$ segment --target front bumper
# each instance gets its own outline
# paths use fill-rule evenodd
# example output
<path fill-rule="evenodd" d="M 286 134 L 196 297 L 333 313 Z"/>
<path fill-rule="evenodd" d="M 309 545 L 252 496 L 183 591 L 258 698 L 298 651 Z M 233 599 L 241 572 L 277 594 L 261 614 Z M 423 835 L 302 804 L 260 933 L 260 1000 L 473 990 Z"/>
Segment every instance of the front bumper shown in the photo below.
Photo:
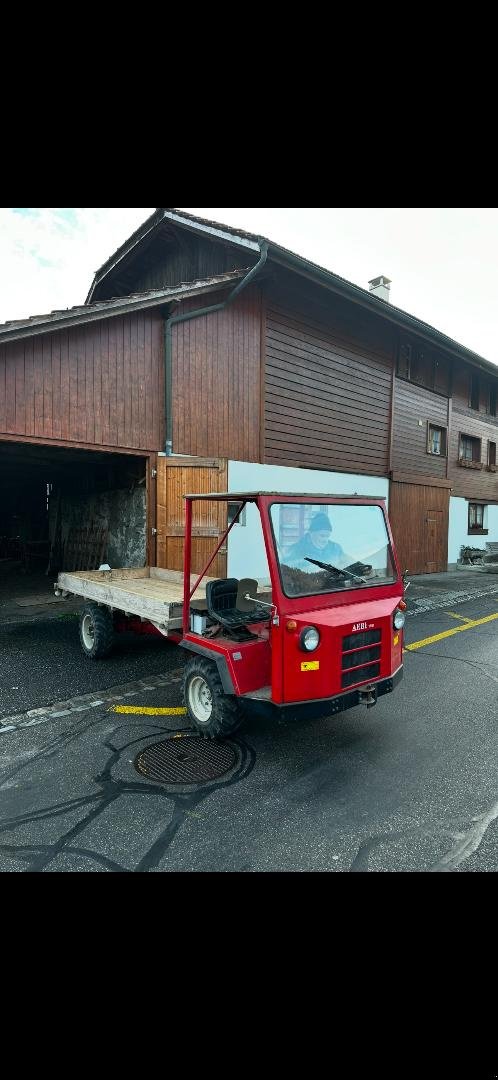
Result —
<path fill-rule="evenodd" d="M 367 686 L 365 685 L 351 691 L 345 692 L 332 698 L 322 699 L 311 701 L 278 705 L 272 702 L 258 700 L 245 696 L 239 699 L 248 713 L 262 715 L 280 721 L 288 721 L 310 719 L 334 715 L 360 705 L 364 699 Z M 399 684 L 403 676 L 403 665 L 391 677 L 367 685 L 373 688 L 377 699 L 392 692 Z"/>

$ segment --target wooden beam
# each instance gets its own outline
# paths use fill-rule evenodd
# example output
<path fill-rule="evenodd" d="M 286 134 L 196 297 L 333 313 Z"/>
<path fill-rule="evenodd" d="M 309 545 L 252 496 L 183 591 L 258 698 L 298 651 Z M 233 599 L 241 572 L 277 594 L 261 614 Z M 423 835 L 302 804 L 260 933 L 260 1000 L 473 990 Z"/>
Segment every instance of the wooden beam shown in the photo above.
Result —
<path fill-rule="evenodd" d="M 265 463 L 265 453 L 266 437 L 265 433 L 266 411 L 266 341 L 267 337 L 266 320 L 267 315 L 266 310 L 266 299 L 261 291 L 260 296 L 260 427 L 259 458 L 260 462 Z"/>
<path fill-rule="evenodd" d="M 76 450 L 82 449 L 96 452 L 109 453 L 123 455 L 123 454 L 135 456 L 148 457 L 151 452 L 156 452 L 151 449 L 147 450 L 117 446 L 107 446 L 84 442 L 41 438 L 36 437 L 15 435 L 0 433 L 0 443 L 19 443 L 50 447 L 61 447 Z"/>
<path fill-rule="evenodd" d="M 209 458 L 206 459 L 194 457 L 182 456 L 176 457 L 172 456 L 166 458 L 167 468 L 177 467 L 181 468 L 191 466 L 198 468 L 214 468 L 223 469 L 225 466 L 225 459 Z M 160 455 L 163 457 L 166 455 Z"/>
<path fill-rule="evenodd" d="M 413 474 L 409 474 L 393 470 L 390 475 L 393 482 L 404 483 L 430 487 L 440 487 L 449 489 L 453 486 L 451 481 L 440 479 L 429 475 Z"/>
<path fill-rule="evenodd" d="M 399 336 L 398 334 L 396 343 L 395 352 L 393 358 L 392 374 L 391 379 L 391 397 L 390 406 L 389 429 L 388 462 L 388 471 L 391 472 L 392 468 L 393 447 L 394 433 L 394 422 L 396 375 L 397 355 L 399 351 Z"/>
<path fill-rule="evenodd" d="M 157 454 L 151 454 L 148 460 L 146 470 L 146 560 L 148 565 L 156 565 L 157 559 Z M 156 532 L 152 532 L 154 528 Z"/>

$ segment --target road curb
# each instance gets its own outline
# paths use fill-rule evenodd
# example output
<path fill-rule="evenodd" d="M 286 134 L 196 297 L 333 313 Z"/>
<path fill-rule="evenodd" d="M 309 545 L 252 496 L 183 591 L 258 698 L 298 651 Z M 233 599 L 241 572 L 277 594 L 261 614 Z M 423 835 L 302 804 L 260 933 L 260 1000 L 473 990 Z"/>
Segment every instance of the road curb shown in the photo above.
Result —
<path fill-rule="evenodd" d="M 124 698 L 135 696 L 148 690 L 153 690 L 180 682 L 182 677 L 183 669 L 179 667 L 166 675 L 155 675 L 129 683 L 113 687 L 103 693 L 95 693 L 77 696 L 68 700 L 55 703 L 49 706 L 31 709 L 25 712 L 5 717 L 0 721 L 0 735 L 9 732 L 39 725 L 54 719 L 88 711 L 94 708 L 118 702 Z"/>

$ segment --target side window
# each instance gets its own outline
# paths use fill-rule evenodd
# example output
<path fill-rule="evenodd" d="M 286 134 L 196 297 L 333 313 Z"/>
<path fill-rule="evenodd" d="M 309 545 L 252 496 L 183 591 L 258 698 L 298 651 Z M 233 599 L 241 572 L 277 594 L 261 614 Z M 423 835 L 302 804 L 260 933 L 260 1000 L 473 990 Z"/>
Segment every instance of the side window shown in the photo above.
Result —
<path fill-rule="evenodd" d="M 439 456 L 446 456 L 447 429 L 430 423 L 428 425 L 427 449 L 427 453 Z"/>
<path fill-rule="evenodd" d="M 481 439 L 461 433 L 459 441 L 459 464 L 465 466 L 477 468 L 482 468 L 481 457 Z"/>
<path fill-rule="evenodd" d="M 468 533 L 478 533 L 482 534 L 488 531 L 486 527 L 487 522 L 486 518 L 487 508 L 484 504 L 476 503 L 469 503 L 468 520 Z"/>
<path fill-rule="evenodd" d="M 241 504 L 237 502 L 228 502 L 228 525 L 231 525 L 235 519 Z M 246 507 L 245 505 L 238 517 L 236 524 L 243 526 L 247 525 L 246 524 Z"/>

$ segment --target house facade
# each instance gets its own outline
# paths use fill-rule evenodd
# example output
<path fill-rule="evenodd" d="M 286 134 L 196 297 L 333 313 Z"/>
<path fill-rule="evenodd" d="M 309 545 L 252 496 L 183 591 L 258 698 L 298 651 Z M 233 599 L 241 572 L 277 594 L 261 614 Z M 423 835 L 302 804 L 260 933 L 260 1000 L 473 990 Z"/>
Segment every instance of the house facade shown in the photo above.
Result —
<path fill-rule="evenodd" d="M 0 326 L 0 466 L 3 490 L 0 529 L 7 542 L 20 527 L 28 534 L 42 530 L 45 487 L 49 506 L 44 535 L 55 564 L 77 555 L 79 530 L 80 564 L 90 565 L 96 549 L 113 565 L 141 565 L 145 560 L 175 569 L 182 566 L 184 492 L 257 489 L 381 495 L 386 498 L 401 562 L 412 573 L 432 573 L 456 564 L 462 545 L 481 546 L 498 539 L 498 481 L 496 467 L 498 369 L 369 290 L 360 288 L 265 239 L 160 207 L 96 273 L 85 306 Z M 247 518 L 231 532 L 228 551 L 221 550 L 214 572 L 264 576 L 264 570 L 248 564 L 248 553 L 255 550 L 255 527 L 248 508 Z M 194 524 L 194 560 L 199 569 L 224 527 L 223 508 L 206 506 Z M 39 512 L 28 519 L 26 505 L 36 498 Z M 20 514 L 20 487 L 26 494 Z"/>

